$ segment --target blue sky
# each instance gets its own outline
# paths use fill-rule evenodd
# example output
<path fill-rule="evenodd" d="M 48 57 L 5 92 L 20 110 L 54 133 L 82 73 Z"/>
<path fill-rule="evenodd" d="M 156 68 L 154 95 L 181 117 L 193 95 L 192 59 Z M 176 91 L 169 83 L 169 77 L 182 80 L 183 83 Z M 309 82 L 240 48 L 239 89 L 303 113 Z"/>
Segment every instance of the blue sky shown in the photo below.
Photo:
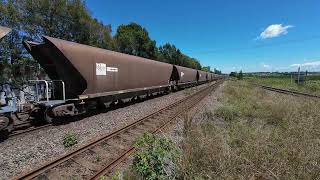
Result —
<path fill-rule="evenodd" d="M 158 46 L 168 42 L 173 43 L 186 54 L 199 60 L 203 66 L 207 66 L 216 67 L 224 72 L 237 71 L 242 70 L 246 72 L 261 71 L 291 71 L 296 69 L 300 65 L 303 69 L 314 70 L 320 70 L 320 0 L 270 0 L 266 1 L 248 0 L 175 0 L 129 0 L 87 0 L 86 3 L 93 16 L 107 24 L 111 24 L 114 32 L 118 25 L 134 22 L 138 23 L 147 29 L 151 38 L 156 40 Z"/>

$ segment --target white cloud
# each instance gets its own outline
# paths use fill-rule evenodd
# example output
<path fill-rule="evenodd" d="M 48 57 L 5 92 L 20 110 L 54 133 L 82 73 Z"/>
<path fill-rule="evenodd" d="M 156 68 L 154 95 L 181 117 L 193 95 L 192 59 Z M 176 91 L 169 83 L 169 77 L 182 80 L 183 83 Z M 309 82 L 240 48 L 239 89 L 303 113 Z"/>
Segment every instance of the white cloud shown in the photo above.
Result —
<path fill-rule="evenodd" d="M 269 26 L 260 34 L 261 35 L 257 38 L 260 39 L 264 39 L 277 37 L 281 35 L 284 35 L 288 33 L 288 29 L 293 27 L 295 26 L 290 25 L 284 26 L 281 24 L 273 24 Z"/>
<path fill-rule="evenodd" d="M 263 63 L 263 67 L 266 68 L 270 68 L 270 65 L 264 64 Z"/>
<path fill-rule="evenodd" d="M 316 67 L 320 66 L 320 61 L 315 61 L 311 62 L 307 62 L 302 64 L 291 64 L 290 67 Z"/>
<path fill-rule="evenodd" d="M 291 64 L 290 67 L 300 67 L 302 65 L 300 64 Z"/>

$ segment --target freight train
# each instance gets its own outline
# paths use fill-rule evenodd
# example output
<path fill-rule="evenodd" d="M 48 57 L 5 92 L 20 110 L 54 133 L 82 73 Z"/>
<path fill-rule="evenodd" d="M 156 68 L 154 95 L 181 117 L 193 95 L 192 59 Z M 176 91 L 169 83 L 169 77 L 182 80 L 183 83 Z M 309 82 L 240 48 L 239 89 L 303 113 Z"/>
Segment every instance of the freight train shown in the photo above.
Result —
<path fill-rule="evenodd" d="M 50 80 L 31 80 L 30 82 L 42 87 L 44 94 L 42 98 L 36 98 L 36 101 L 25 103 L 23 107 L 28 107 L 31 116 L 44 121 L 49 124 L 56 118 L 83 114 L 90 110 L 101 106 L 105 107 L 115 103 L 120 103 L 157 94 L 163 94 L 216 80 L 221 77 L 216 74 L 179 66 L 121 53 L 67 41 L 47 36 L 43 36 L 43 43 L 38 43 L 30 41 L 23 41 L 23 44 L 26 49 L 40 65 L 44 69 Z M 1 110 L 0 129 L 9 131 L 12 130 L 12 123 L 11 114 L 17 110 L 12 108 L 10 112 Z"/>

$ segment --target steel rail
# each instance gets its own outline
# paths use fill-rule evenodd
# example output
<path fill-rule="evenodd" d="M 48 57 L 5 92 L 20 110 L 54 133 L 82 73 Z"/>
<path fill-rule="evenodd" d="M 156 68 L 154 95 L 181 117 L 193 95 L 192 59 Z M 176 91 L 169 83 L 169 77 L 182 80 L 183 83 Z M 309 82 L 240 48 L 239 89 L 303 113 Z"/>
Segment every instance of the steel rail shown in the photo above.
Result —
<path fill-rule="evenodd" d="M 98 138 L 85 145 L 80 147 L 75 150 L 55 159 L 55 160 L 49 162 L 33 170 L 18 177 L 14 178 L 15 179 L 31 179 L 36 177 L 57 166 L 90 149 L 100 144 L 109 140 L 114 137 L 119 137 L 120 134 L 140 124 L 141 126 L 149 120 L 153 118 L 152 117 L 156 115 L 160 115 L 168 109 L 178 107 L 178 105 L 197 95 L 206 90 L 211 89 L 214 84 L 212 86 L 212 84 L 208 87 L 206 87 L 189 96 L 182 99 L 153 113 L 130 124 L 111 133 Z M 119 160 L 117 161 L 112 163 L 113 165 L 120 161 L 120 158 L 116 158 Z M 134 151 L 129 149 L 127 152 L 127 156 L 129 152 Z M 215 84 L 221 83 L 221 81 L 217 81 Z M 123 155 L 121 159 L 125 159 Z M 104 172 L 101 170 L 97 172 Z M 109 167 L 105 168 L 103 169 L 107 169 Z M 202 98 L 205 96 L 201 96 Z"/>
<path fill-rule="evenodd" d="M 309 94 L 301 92 L 295 91 L 284 89 L 276 88 L 269 86 L 261 85 L 257 85 L 259 86 L 263 89 L 271 91 L 280 93 L 290 95 L 302 96 L 314 98 L 320 98 L 320 96 L 315 95 L 311 94 Z"/>
<path fill-rule="evenodd" d="M 31 126 L 25 129 L 20 129 L 22 130 L 17 129 L 13 130 L 8 136 L 9 138 L 24 134 L 29 133 L 33 131 L 40 130 L 38 129 L 43 129 L 49 127 L 53 126 L 51 125 L 53 124 L 44 124 L 46 125 L 36 126 Z"/>

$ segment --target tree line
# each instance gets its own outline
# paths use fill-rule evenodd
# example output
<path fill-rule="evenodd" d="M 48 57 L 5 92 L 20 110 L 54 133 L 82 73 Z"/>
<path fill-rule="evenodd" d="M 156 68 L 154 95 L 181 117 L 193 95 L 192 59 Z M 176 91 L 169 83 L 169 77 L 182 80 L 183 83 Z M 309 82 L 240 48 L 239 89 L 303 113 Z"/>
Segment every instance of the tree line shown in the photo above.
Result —
<path fill-rule="evenodd" d="M 0 47 L 0 82 L 13 81 L 18 82 L 22 82 L 43 73 L 36 62 L 29 55 L 21 44 L 22 40 L 31 40 L 41 42 L 42 35 L 57 37 L 62 39 L 92 46 L 116 51 L 155 60 L 192 68 L 210 71 L 210 67 L 202 67 L 198 60 L 188 56 L 181 52 L 175 45 L 168 43 L 157 47 L 156 41 L 150 38 L 147 30 L 138 24 L 132 23 L 125 25 L 120 25 L 117 29 L 114 36 L 112 36 L 112 29 L 110 24 L 105 24 L 93 17 L 83 0 L 0 0 L 0 25 L 12 28 L 12 32 L 2 40 Z"/>

